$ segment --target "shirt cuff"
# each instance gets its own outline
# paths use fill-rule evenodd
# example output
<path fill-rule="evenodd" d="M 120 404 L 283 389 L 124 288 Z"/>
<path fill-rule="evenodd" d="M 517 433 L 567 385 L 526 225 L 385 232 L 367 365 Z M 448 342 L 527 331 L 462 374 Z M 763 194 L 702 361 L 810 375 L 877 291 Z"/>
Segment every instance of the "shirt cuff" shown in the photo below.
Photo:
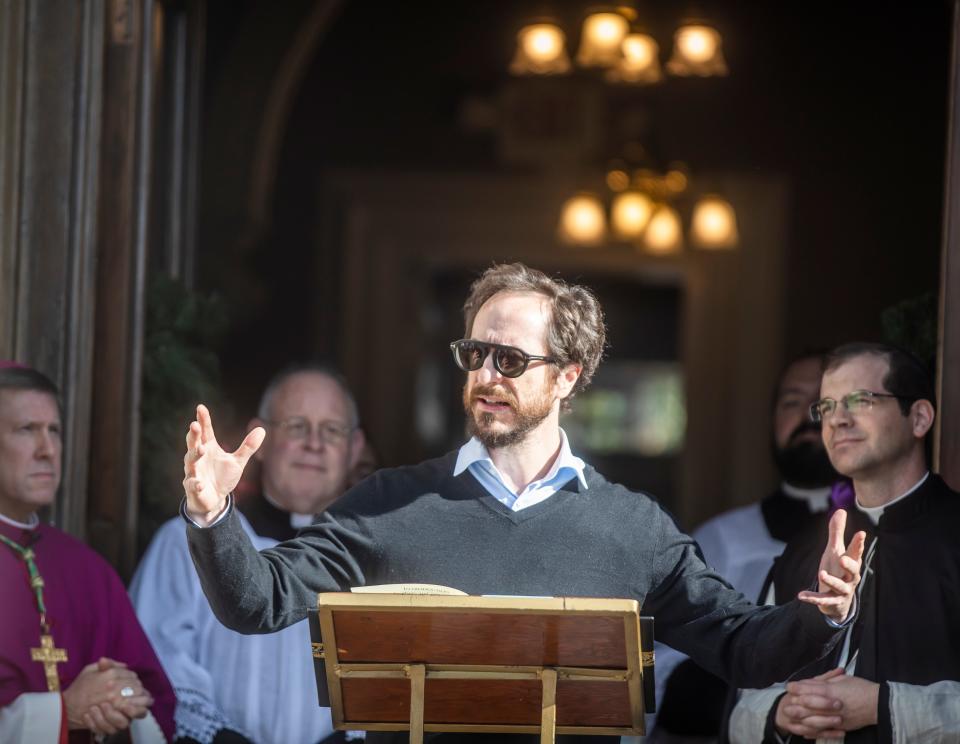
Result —
<path fill-rule="evenodd" d="M 776 727 L 776 716 L 781 701 L 786 694 L 785 692 L 776 697 L 768 713 L 764 729 L 764 743 L 770 742 L 774 744 L 787 744 L 791 738 L 789 734 L 784 736 L 780 734 Z"/>
<path fill-rule="evenodd" d="M 851 624 L 856 617 L 858 612 L 858 597 L 854 595 L 850 610 L 846 618 L 840 622 L 835 621 L 827 615 L 823 615 L 824 618 L 828 625 L 834 628 L 844 628 Z"/>
<path fill-rule="evenodd" d="M 890 708 L 890 689 L 888 683 L 884 681 L 880 683 L 878 698 L 877 720 L 878 742 L 881 744 L 892 744 L 894 740 L 892 726 L 892 722 Z"/>
<path fill-rule="evenodd" d="M 233 510 L 234 502 L 234 498 L 231 492 L 227 498 L 226 505 L 221 513 L 208 525 L 201 525 L 192 518 L 187 511 L 186 506 L 186 496 L 182 499 L 180 507 L 180 515 L 188 524 L 200 529 L 206 529 L 212 527 L 227 518 Z"/>

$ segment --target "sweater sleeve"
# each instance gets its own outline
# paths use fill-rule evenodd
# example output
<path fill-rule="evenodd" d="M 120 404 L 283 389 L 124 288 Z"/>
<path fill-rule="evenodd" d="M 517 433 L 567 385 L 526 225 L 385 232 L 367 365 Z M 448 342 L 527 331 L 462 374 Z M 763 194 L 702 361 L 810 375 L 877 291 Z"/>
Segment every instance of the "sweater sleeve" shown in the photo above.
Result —
<path fill-rule="evenodd" d="M 304 619 L 309 609 L 316 608 L 317 593 L 346 590 L 365 583 L 364 567 L 379 548 L 366 530 L 363 517 L 352 516 L 364 510 L 356 507 L 375 491 L 377 478 L 372 476 L 341 498 L 335 508 L 324 513 L 316 524 L 301 531 L 298 537 L 261 552 L 257 551 L 244 531 L 235 509 L 231 508 L 223 520 L 210 527 L 202 528 L 187 523 L 187 538 L 192 558 L 203 590 L 217 619 L 226 627 L 241 633 L 274 632 Z"/>
<path fill-rule="evenodd" d="M 660 517 L 658 547 L 654 554 L 656 565 L 652 590 L 644 603 L 644 612 L 656 618 L 659 639 L 693 658 L 703 668 L 739 687 L 762 688 L 789 677 L 792 673 L 828 653 L 840 636 L 840 631 L 830 626 L 816 608 L 795 600 L 780 607 L 757 607 L 706 566 L 695 542 L 677 528 L 665 513 L 659 511 Z"/>

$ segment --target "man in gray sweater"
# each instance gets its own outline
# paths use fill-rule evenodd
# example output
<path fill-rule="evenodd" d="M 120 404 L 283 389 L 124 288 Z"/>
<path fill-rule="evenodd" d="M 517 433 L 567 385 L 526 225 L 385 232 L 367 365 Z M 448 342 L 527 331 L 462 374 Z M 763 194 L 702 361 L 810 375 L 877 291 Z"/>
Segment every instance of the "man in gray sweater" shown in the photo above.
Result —
<path fill-rule="evenodd" d="M 741 686 L 762 686 L 778 680 L 830 649 L 849 613 L 859 576 L 864 534 L 843 543 L 844 512 L 834 518 L 821 565 L 818 591 L 800 592 L 799 600 L 779 608 L 756 608 L 703 563 L 698 548 L 649 497 L 610 482 L 572 453 L 559 423 L 560 410 L 589 383 L 603 353 L 605 333 L 600 305 L 587 288 L 565 284 L 520 264 L 491 267 L 474 284 L 465 305 L 466 337 L 450 345 L 456 362 L 467 374 L 463 400 L 472 437 L 459 451 L 414 466 L 382 470 L 353 489 L 296 538 L 258 554 L 242 530 L 230 494 L 249 458 L 263 442 L 264 429 L 253 429 L 233 454 L 218 445 L 208 410 L 200 405 L 188 432 L 182 512 L 195 565 L 214 613 L 227 626 L 245 633 L 270 632 L 301 620 L 316 603 L 316 594 L 367 584 L 419 582 L 449 585 L 469 593 L 635 598 L 657 620 L 658 636 L 716 674 Z M 444 734 L 438 741 L 479 740 L 465 734 Z"/>

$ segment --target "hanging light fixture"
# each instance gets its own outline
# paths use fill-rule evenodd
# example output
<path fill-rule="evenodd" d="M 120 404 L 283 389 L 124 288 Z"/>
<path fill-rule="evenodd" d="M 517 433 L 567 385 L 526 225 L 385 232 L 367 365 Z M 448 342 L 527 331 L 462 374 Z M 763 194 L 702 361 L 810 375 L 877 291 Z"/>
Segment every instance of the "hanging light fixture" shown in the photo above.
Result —
<path fill-rule="evenodd" d="M 650 167 L 630 168 L 630 159 L 642 160 L 643 148 L 636 142 L 624 145 L 624 159 L 611 160 L 605 175 L 607 190 L 606 197 L 587 191 L 578 192 L 563 203 L 557 233 L 563 243 L 578 246 L 601 246 L 609 239 L 633 244 L 637 250 L 653 255 L 667 256 L 679 253 L 688 241 L 697 248 L 719 250 L 735 248 L 739 242 L 736 213 L 731 203 L 719 195 L 709 193 L 693 201 L 688 191 L 691 180 L 686 164 L 678 161 L 671 163 L 665 172 Z M 692 202 L 692 217 L 689 227 L 682 223 L 679 208 L 686 210 Z M 689 235 L 685 235 L 685 227 L 689 228 Z"/>
<path fill-rule="evenodd" d="M 541 22 L 525 26 L 518 34 L 517 50 L 510 66 L 510 72 L 517 75 L 536 74 L 544 75 L 569 73 L 571 66 L 565 47 L 565 34 L 555 23 Z"/>
<path fill-rule="evenodd" d="M 595 12 L 587 16 L 583 24 L 581 42 L 576 59 L 578 64 L 585 67 L 599 66 L 610 67 L 618 63 L 621 55 L 621 45 L 629 30 L 629 24 L 626 18 L 618 13 L 610 12 Z"/>
<path fill-rule="evenodd" d="M 681 76 L 696 76 L 705 77 L 726 75 L 728 71 L 722 50 L 722 41 L 719 33 L 713 28 L 704 24 L 692 23 L 681 27 L 675 32 L 672 57 L 667 64 L 667 69 L 673 74 Z"/>
<path fill-rule="evenodd" d="M 562 207 L 560 221 L 558 228 L 558 236 L 561 241 L 569 245 L 586 246 L 594 246 L 601 245 L 606 237 L 606 222 L 604 206 L 598 197 L 590 193 L 580 193 L 567 200 Z"/>
<path fill-rule="evenodd" d="M 654 210 L 643 236 L 643 246 L 647 252 L 658 255 L 666 255 L 679 252 L 683 246 L 682 226 L 679 214 L 676 209 L 666 204 L 661 204 Z"/>
<path fill-rule="evenodd" d="M 733 206 L 727 201 L 716 195 L 708 195 L 699 200 L 694 207 L 691 226 L 691 237 L 694 243 L 703 248 L 714 249 L 726 249 L 735 247 L 739 240 L 736 216 Z"/>
<path fill-rule="evenodd" d="M 618 237 L 629 240 L 638 240 L 643 234 L 649 223 L 654 210 L 654 202 L 648 195 L 636 190 L 628 190 L 617 194 L 613 199 L 611 206 L 611 224 L 613 231 Z"/>
<path fill-rule="evenodd" d="M 611 82 L 617 82 L 641 84 L 649 84 L 658 82 L 663 78 L 659 58 L 659 45 L 650 35 L 639 33 L 631 33 L 626 36 L 621 44 L 621 56 L 617 64 L 605 73 L 605 78 Z"/>
<path fill-rule="evenodd" d="M 604 77 L 610 82 L 640 84 L 658 83 L 663 77 L 659 56 L 661 46 L 652 36 L 632 27 L 637 20 L 637 13 L 630 3 L 625 2 L 590 12 L 583 21 L 579 47 L 575 60 L 579 67 L 605 67 Z M 728 72 L 722 49 L 722 40 L 718 30 L 700 20 L 685 22 L 675 33 L 672 54 L 666 68 L 670 74 L 682 76 L 723 76 Z M 544 75 L 568 73 L 572 68 L 565 47 L 565 34 L 555 22 L 545 19 L 525 25 L 518 34 L 518 44 L 510 69 L 515 75 Z"/>

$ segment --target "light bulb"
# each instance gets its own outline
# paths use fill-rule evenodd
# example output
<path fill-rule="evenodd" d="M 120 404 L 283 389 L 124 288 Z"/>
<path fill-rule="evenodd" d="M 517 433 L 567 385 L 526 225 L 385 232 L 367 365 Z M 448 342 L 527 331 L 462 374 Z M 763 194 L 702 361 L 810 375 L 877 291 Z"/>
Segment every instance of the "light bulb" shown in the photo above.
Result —
<path fill-rule="evenodd" d="M 605 238 L 606 230 L 604 209 L 600 200 L 592 194 L 578 194 L 565 202 L 562 208 L 560 223 L 558 231 L 560 239 L 569 244 L 576 245 L 593 246 L 601 244 Z"/>
<path fill-rule="evenodd" d="M 703 198 L 694 207 L 691 227 L 692 237 L 696 244 L 705 248 L 732 248 L 738 243 L 738 231 L 735 211 L 732 205 L 720 197 L 711 195 Z"/>
<path fill-rule="evenodd" d="M 611 208 L 611 224 L 617 235 L 624 238 L 635 239 L 640 237 L 650 221 L 654 206 L 649 196 L 637 191 L 625 191 L 614 198 Z"/>

